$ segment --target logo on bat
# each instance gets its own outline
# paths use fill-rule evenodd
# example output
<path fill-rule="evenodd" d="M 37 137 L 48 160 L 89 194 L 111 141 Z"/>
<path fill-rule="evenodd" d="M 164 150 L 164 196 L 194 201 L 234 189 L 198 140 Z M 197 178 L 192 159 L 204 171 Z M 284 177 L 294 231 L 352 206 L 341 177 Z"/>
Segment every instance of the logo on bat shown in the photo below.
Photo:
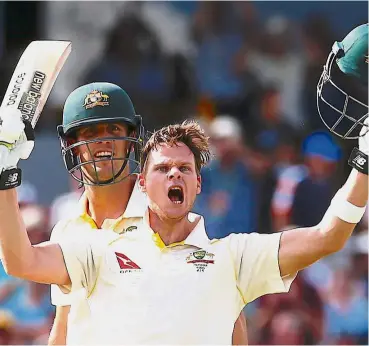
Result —
<path fill-rule="evenodd" d="M 84 105 L 85 109 L 89 109 L 93 108 L 97 106 L 109 106 L 109 96 L 100 91 L 96 90 L 94 90 L 86 96 L 84 101 Z"/>

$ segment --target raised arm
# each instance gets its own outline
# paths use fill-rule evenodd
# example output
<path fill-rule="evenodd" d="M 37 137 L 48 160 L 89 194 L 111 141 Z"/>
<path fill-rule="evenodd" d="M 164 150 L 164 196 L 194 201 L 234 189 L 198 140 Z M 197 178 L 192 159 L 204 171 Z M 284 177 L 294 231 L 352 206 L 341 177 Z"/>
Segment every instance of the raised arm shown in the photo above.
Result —
<path fill-rule="evenodd" d="M 47 284 L 53 283 L 61 285 L 66 285 L 70 284 L 70 279 L 66 268 L 61 249 L 59 245 L 47 242 L 32 246 L 29 239 L 22 219 L 19 210 L 16 190 L 13 188 L 6 190 L 0 190 L 0 245 L 2 261 L 7 274 L 24 279 Z"/>
<path fill-rule="evenodd" d="M 317 226 L 306 228 L 300 228 L 283 232 L 281 239 L 279 253 L 279 265 L 282 276 L 295 273 L 300 270 L 310 265 L 323 257 L 338 251 L 342 249 L 355 227 L 363 215 L 368 198 L 368 176 L 353 169 L 348 179 L 344 185 L 336 194 L 321 223 Z"/>
<path fill-rule="evenodd" d="M 28 158 L 34 146 L 34 136 L 33 129 L 30 123 L 22 119 L 21 113 L 17 110 L 10 111 L 8 110 L 1 113 L 0 140 L 0 246 L 2 261 L 5 269 L 8 274 L 21 278 L 42 283 L 70 284 L 70 280 L 64 263 L 62 251 L 58 245 L 47 243 L 40 244 L 36 246 L 32 246 L 29 240 L 18 206 L 17 194 L 15 188 L 21 184 L 21 171 L 17 166 L 19 160 Z"/>

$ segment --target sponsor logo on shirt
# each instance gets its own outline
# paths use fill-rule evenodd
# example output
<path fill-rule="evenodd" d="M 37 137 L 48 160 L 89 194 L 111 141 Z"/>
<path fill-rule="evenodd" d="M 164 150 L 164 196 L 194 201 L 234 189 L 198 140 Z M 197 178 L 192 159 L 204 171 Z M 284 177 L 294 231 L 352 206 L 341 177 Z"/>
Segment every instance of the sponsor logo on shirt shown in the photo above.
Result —
<path fill-rule="evenodd" d="M 116 258 L 120 268 L 120 273 L 132 272 L 133 271 L 141 270 L 141 269 L 138 265 L 125 255 L 121 253 L 115 252 Z"/>

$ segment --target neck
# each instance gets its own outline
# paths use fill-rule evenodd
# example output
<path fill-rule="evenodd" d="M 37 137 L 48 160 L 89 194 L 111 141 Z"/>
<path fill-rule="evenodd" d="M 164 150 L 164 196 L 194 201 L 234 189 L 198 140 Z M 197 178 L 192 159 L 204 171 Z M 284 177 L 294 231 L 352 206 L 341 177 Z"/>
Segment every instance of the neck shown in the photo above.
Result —
<path fill-rule="evenodd" d="M 88 213 L 95 222 L 98 228 L 101 228 L 106 219 L 116 219 L 122 215 L 126 208 L 135 183 L 136 177 L 132 176 L 125 179 L 119 183 L 105 186 L 86 186 L 85 191 L 88 203 L 88 208 L 87 206 Z"/>
<path fill-rule="evenodd" d="M 149 223 L 152 230 L 156 233 L 158 233 L 165 245 L 167 245 L 185 240 L 197 225 L 201 217 L 197 217 L 195 221 L 191 223 L 188 219 L 187 216 L 180 219 L 169 219 L 164 217 L 160 217 L 157 213 L 153 212 L 149 207 Z"/>

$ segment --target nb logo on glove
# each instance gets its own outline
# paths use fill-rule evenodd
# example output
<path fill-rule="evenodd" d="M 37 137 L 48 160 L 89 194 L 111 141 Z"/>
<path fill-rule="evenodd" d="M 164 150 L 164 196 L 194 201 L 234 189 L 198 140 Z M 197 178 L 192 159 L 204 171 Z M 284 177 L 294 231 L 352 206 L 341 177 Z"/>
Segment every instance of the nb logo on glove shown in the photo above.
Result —
<path fill-rule="evenodd" d="M 359 155 L 357 156 L 352 160 L 355 162 L 359 165 L 362 166 L 364 166 L 366 162 L 366 159 L 363 157 Z"/>
<path fill-rule="evenodd" d="M 12 173 L 14 174 L 10 174 L 8 177 L 8 181 L 9 183 L 13 183 L 17 181 L 18 177 L 19 174 L 17 173 Z"/>
<path fill-rule="evenodd" d="M 357 148 L 354 148 L 352 152 L 348 161 L 348 164 L 360 172 L 366 174 L 368 174 L 368 166 L 367 164 L 368 160 L 368 156 Z"/>

